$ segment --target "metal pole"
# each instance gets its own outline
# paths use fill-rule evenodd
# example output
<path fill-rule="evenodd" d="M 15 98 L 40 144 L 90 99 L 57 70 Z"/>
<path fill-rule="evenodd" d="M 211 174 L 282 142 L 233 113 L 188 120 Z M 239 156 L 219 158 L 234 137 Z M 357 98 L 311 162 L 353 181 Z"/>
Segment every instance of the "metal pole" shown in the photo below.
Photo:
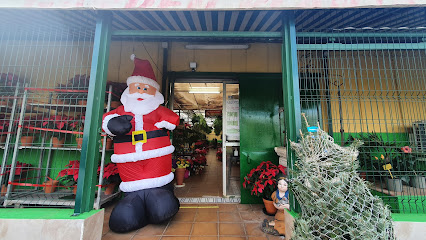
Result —
<path fill-rule="evenodd" d="M 285 114 L 285 120 L 287 136 L 287 146 L 290 146 L 290 141 L 296 142 L 299 136 L 298 132 L 301 128 L 301 118 L 300 95 L 298 69 L 296 39 L 296 34 L 294 16 L 293 11 L 284 12 L 282 22 L 282 36 L 283 34 L 282 54 L 283 90 L 283 94 Z M 288 148 L 287 155 L 287 161 L 290 169 L 294 169 L 294 165 L 296 158 L 295 153 Z M 292 192 L 290 192 L 290 205 L 292 209 L 297 209 L 296 201 Z"/>
<path fill-rule="evenodd" d="M 82 149 L 80 161 L 80 167 L 75 204 L 74 215 L 79 215 L 80 213 L 87 212 L 93 209 L 94 201 L 97 165 L 99 158 L 99 143 L 101 128 L 100 129 L 104 107 L 104 102 L 109 53 L 111 37 L 111 24 L 112 18 L 110 12 L 102 12 L 98 17 L 96 25 L 90 77 L 86 110 Z"/>
<path fill-rule="evenodd" d="M 26 108 L 26 104 L 28 95 L 28 90 L 25 90 L 21 106 L 20 113 L 16 135 L 16 139 L 21 139 L 22 131 L 22 123 L 23 121 Z M 19 149 L 19 144 L 18 140 L 16 140 L 16 145 L 15 143 L 14 147 L 11 166 L 8 182 L 13 182 L 14 180 L 15 171 L 16 165 Z M 6 207 L 8 203 L 8 200 L 10 196 L 10 192 L 12 188 L 10 184 L 8 184 L 6 193 L 3 205 Z"/>
<path fill-rule="evenodd" d="M 106 148 L 106 144 L 108 136 L 104 136 L 102 140 L 103 141 L 101 157 L 100 171 L 99 175 L 98 190 L 97 198 L 94 207 L 96 209 L 100 209 L 101 202 L 100 204 L 102 186 L 103 180 L 105 162 Z M 109 112 L 111 107 L 110 107 L 112 95 L 112 85 L 110 85 L 109 88 L 108 96 L 107 107 L 106 111 Z"/>

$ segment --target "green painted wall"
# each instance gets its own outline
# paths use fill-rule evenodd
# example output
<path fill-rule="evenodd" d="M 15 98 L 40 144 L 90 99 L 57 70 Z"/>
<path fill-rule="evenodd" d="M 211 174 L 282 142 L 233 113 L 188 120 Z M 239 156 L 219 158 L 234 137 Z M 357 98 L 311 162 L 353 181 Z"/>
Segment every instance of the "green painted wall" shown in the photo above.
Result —
<path fill-rule="evenodd" d="M 240 79 L 240 147 L 241 151 L 240 164 L 240 178 L 242 183 L 245 177 L 250 170 L 256 167 L 263 161 L 271 161 L 278 165 L 278 157 L 273 148 L 281 145 L 280 136 L 279 107 L 282 106 L 282 94 L 281 76 L 269 75 L 262 75 L 264 76 L 252 77 L 248 76 Z M 250 195 L 248 190 L 241 188 L 241 203 L 258 203 L 262 202 L 261 198 Z"/>

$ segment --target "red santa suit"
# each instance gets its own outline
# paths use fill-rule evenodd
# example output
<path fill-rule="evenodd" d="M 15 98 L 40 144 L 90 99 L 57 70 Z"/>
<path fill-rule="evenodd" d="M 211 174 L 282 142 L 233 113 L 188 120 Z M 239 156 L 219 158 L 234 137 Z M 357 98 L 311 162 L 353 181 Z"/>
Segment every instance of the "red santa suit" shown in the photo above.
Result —
<path fill-rule="evenodd" d="M 169 136 L 162 128 L 173 129 L 179 124 L 179 116 L 169 109 L 161 106 L 147 115 L 136 115 L 130 112 L 125 112 L 124 107 L 121 106 L 116 109 L 104 114 L 103 121 L 104 127 L 111 118 L 124 115 L 129 115 L 134 117 L 131 121 L 132 126 L 132 130 L 123 137 L 115 137 L 119 140 L 114 139 L 114 153 L 111 157 L 111 161 L 117 164 L 122 182 L 120 185 L 120 189 L 125 192 L 129 192 L 149 188 L 160 187 L 172 181 L 174 177 L 171 171 L 172 165 L 172 159 L 171 154 L 174 150 L 174 146 L 171 144 Z M 135 138 L 132 140 L 132 133 Z M 105 126 L 104 130 L 108 131 Z"/>
<path fill-rule="evenodd" d="M 120 185 L 120 189 L 125 192 L 131 192 L 144 189 L 160 187 L 169 183 L 173 180 L 174 176 L 171 171 L 172 167 L 172 153 L 175 148 L 171 144 L 167 130 L 174 130 L 179 123 L 179 116 L 169 109 L 160 105 L 154 110 L 149 113 L 143 115 L 130 112 L 126 112 L 124 106 L 121 106 L 116 109 L 104 114 L 102 128 L 108 134 L 114 136 L 114 153 L 111 157 L 111 161 L 118 164 L 117 165 L 122 182 Z M 144 61 L 136 58 L 134 61 L 139 65 L 146 64 L 140 68 L 145 70 L 142 72 L 135 67 L 134 76 L 127 79 L 127 83 L 138 82 L 149 84 L 158 89 L 159 87 L 148 61 Z M 112 118 L 125 115 L 129 115 L 133 117 L 131 121 L 132 127 L 131 131 L 125 135 L 115 136 L 109 130 L 107 124 Z"/>

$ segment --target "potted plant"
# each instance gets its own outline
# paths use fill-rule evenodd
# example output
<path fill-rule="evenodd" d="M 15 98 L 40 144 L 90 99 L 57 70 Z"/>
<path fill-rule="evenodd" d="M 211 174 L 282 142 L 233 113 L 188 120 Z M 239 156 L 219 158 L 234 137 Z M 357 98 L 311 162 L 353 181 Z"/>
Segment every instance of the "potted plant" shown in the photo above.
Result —
<path fill-rule="evenodd" d="M 47 136 L 51 138 L 53 148 L 54 147 L 62 147 L 65 141 L 65 133 L 60 131 L 64 131 L 69 130 L 70 127 L 68 123 L 74 119 L 69 117 L 60 115 L 50 115 L 52 116 L 43 118 L 42 126 L 47 129 Z"/>
<path fill-rule="evenodd" d="M 190 166 L 189 161 L 182 157 L 179 157 L 176 162 L 175 177 L 176 175 L 176 187 L 182 187 L 186 185 L 183 182 L 186 170 L 186 168 Z"/>
<path fill-rule="evenodd" d="M 77 104 L 84 105 L 87 98 L 87 92 L 90 80 L 90 76 L 86 75 L 87 74 L 81 75 L 78 74 L 68 80 L 67 84 L 58 84 L 56 88 L 56 98 L 59 103 L 68 104 Z"/>
<path fill-rule="evenodd" d="M 262 161 L 257 167 L 252 169 L 244 178 L 243 187 L 249 190 L 251 194 L 257 196 L 262 197 L 263 201 L 265 205 L 265 209 L 268 214 L 273 215 L 277 210 L 273 205 L 271 195 L 276 190 L 277 186 L 277 182 L 275 178 L 280 172 L 286 174 L 284 166 L 280 165 L 276 165 L 269 161 Z"/>
<path fill-rule="evenodd" d="M 72 160 L 68 162 L 70 163 L 66 165 L 65 164 L 65 169 L 61 170 L 58 174 L 57 179 L 58 180 L 60 185 L 63 186 L 70 188 L 73 188 L 74 195 L 76 192 L 76 187 L 78 178 L 79 170 L 79 161 L 77 160 Z"/>
<path fill-rule="evenodd" d="M 38 136 L 36 128 L 38 128 L 42 127 L 42 122 L 43 116 L 41 115 L 35 115 L 31 116 L 27 116 L 23 119 L 22 126 L 21 145 L 22 146 L 31 146 L 34 141 L 35 137 Z M 17 119 L 16 122 L 18 121 Z"/>
<path fill-rule="evenodd" d="M 409 176 L 410 178 L 409 180 L 410 186 L 417 188 L 426 188 L 426 179 L 421 169 L 419 169 L 419 164 L 417 160 L 417 153 L 414 153 L 411 147 L 407 146 L 405 146 L 400 149 L 402 153 L 402 162 L 404 169 L 405 172 L 413 172 L 413 175 Z"/>
<path fill-rule="evenodd" d="M 112 194 L 116 186 L 121 182 L 121 178 L 120 178 L 117 166 L 115 163 L 110 162 L 104 166 L 102 185 L 106 187 L 105 191 L 105 195 L 109 195 Z M 98 168 L 98 176 L 100 173 L 100 165 Z"/>
<path fill-rule="evenodd" d="M 127 84 L 125 83 L 116 82 L 108 81 L 106 85 L 106 90 L 109 91 L 109 86 L 112 86 L 111 99 L 111 103 L 110 105 L 112 109 L 114 109 L 121 105 L 121 100 L 120 102 L 121 96 L 122 94 L 127 87 Z M 108 94 L 105 94 L 105 101 L 109 100 L 108 99 Z"/>
<path fill-rule="evenodd" d="M 31 164 L 29 164 L 17 161 L 16 164 L 14 174 L 14 181 L 19 181 L 26 177 L 26 173 L 33 168 Z M 5 195 L 7 191 L 7 187 L 9 183 L 9 178 L 11 171 L 11 164 L 5 166 L 5 171 L 3 175 L 1 186 L 1 196 Z M 12 191 L 14 191 L 15 185 L 12 185 Z"/>
<path fill-rule="evenodd" d="M 84 122 L 85 118 L 84 116 L 81 116 L 76 118 L 69 124 L 71 129 L 72 130 L 76 140 L 77 145 L 78 146 L 76 147 L 81 149 L 83 140 Z"/>
<path fill-rule="evenodd" d="M 0 102 L 2 102 L 0 105 L 9 106 L 9 100 L 14 96 L 17 84 L 20 83 L 21 88 L 22 87 L 24 83 L 24 79 L 23 79 L 12 73 L 1 73 L 0 76 L 0 94 L 1 92 Z"/>
<path fill-rule="evenodd" d="M 3 113 L 1 116 L 0 114 L 0 144 L 5 143 L 5 142 L 7 135 L 9 127 L 9 121 Z"/>

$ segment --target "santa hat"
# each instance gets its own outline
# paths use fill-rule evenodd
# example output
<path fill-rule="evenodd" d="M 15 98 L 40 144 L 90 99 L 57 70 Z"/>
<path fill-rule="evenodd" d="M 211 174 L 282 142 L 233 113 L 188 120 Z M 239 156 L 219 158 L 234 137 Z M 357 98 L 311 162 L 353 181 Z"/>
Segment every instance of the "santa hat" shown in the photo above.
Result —
<path fill-rule="evenodd" d="M 142 60 L 138 58 L 137 59 L 133 53 L 130 57 L 134 62 L 135 65 L 134 70 L 132 76 L 127 78 L 127 85 L 129 85 L 132 83 L 144 83 L 152 86 L 159 90 L 160 88 L 159 84 L 157 83 L 153 69 L 149 61 L 147 60 Z"/>

